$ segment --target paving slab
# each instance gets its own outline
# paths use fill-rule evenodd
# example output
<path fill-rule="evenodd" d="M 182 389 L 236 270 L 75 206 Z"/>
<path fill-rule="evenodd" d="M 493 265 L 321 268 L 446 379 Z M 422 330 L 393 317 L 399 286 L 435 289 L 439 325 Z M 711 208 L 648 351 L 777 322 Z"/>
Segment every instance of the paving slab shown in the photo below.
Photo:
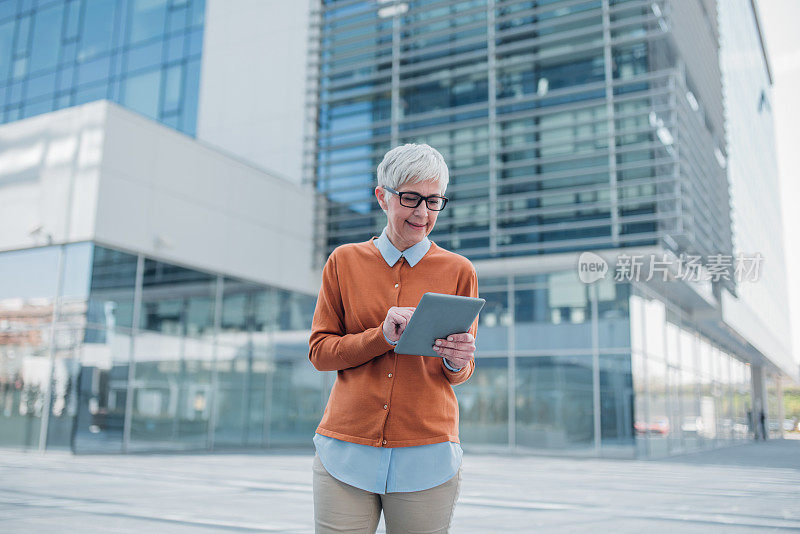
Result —
<path fill-rule="evenodd" d="M 800 440 L 775 440 L 656 460 L 623 460 L 464 453 L 462 491 L 453 522 L 453 533 L 580 533 L 587 532 L 642 533 L 731 533 L 800 532 Z M 313 532 L 311 451 L 251 453 L 101 455 L 74 456 L 68 453 L 0 451 L 0 532 L 5 534 L 50 532 L 67 533 L 131 533 L 276 532 L 288 534 Z"/>

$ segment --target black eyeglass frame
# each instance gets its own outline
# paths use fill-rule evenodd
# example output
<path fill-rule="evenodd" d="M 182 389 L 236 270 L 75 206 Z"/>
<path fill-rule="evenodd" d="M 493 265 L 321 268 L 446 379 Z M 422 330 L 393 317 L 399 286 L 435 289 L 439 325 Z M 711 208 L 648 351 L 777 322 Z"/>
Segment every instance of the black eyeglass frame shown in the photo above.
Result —
<path fill-rule="evenodd" d="M 400 200 L 400 204 L 405 207 L 414 208 L 418 207 L 424 199 L 427 209 L 434 211 L 442 211 L 447 204 L 449 199 L 447 197 L 440 195 L 423 196 L 418 193 L 412 192 L 399 192 L 394 189 L 384 186 L 380 186 L 385 190 L 398 196 Z M 404 204 L 404 195 L 414 195 L 418 197 L 417 202 L 413 205 Z M 442 201 L 441 207 L 437 209 L 430 206 L 428 200 L 434 198 L 443 200 Z"/>

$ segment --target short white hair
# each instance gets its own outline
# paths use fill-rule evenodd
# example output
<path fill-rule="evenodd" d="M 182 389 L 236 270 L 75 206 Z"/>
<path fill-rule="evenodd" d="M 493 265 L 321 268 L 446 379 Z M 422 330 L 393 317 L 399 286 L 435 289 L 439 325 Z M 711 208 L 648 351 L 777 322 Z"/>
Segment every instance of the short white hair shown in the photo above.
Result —
<path fill-rule="evenodd" d="M 385 154 L 384 158 L 377 168 L 377 178 L 379 186 L 391 188 L 397 190 L 401 185 L 418 183 L 430 180 L 435 180 L 439 182 L 441 194 L 445 193 L 449 180 L 449 171 L 442 155 L 434 148 L 426 144 L 405 144 L 394 148 Z M 391 193 L 384 191 L 384 198 L 388 200 Z"/>

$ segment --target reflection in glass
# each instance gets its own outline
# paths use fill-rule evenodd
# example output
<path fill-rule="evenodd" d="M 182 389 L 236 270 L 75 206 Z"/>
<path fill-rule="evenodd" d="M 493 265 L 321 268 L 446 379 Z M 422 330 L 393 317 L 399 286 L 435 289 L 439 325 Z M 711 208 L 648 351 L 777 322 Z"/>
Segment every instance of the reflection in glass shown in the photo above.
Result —
<path fill-rule="evenodd" d="M 669 428 L 670 430 L 668 435 L 669 447 L 669 451 L 672 453 L 684 450 L 683 449 L 682 433 L 683 421 L 682 396 L 680 391 L 681 383 L 680 369 L 667 363 L 667 408 Z"/>
<path fill-rule="evenodd" d="M 629 307 L 630 285 L 623 283 L 615 283 L 609 278 L 599 280 L 596 284 L 597 289 L 598 331 L 598 346 L 604 348 L 627 349 L 631 342 L 631 327 Z"/>
<path fill-rule="evenodd" d="M 455 388 L 459 403 L 460 421 L 460 436 L 463 442 L 479 444 L 508 444 L 508 358 L 477 358 L 476 363 L 476 370 L 469 381 Z"/>
<path fill-rule="evenodd" d="M 648 357 L 647 362 L 648 387 L 650 395 L 649 402 L 648 418 L 636 429 L 638 433 L 646 434 L 649 442 L 649 455 L 656 457 L 665 456 L 669 452 L 667 440 L 672 430 L 669 418 L 669 403 L 667 395 L 667 372 L 666 365 L 662 360 Z"/>
<path fill-rule="evenodd" d="M 113 25 L 108 22 L 115 20 L 115 13 L 117 6 L 117 2 L 111 2 L 104 0 L 86 0 L 83 16 L 82 33 L 80 40 L 81 46 L 79 54 L 80 61 L 110 50 L 112 46 L 113 30 Z"/>
<path fill-rule="evenodd" d="M 600 365 L 600 405 L 602 446 L 631 446 L 633 439 L 633 389 L 631 363 L 630 354 L 602 354 L 599 359 Z"/>
<path fill-rule="evenodd" d="M 158 106 L 161 81 L 161 70 L 153 70 L 143 73 L 128 77 L 125 82 L 122 92 L 123 96 L 122 102 L 125 106 L 146 116 L 154 119 L 158 117 Z"/>
<path fill-rule="evenodd" d="M 60 42 L 59 38 L 61 31 L 63 7 L 59 5 L 54 5 L 45 9 L 41 9 L 35 14 L 32 47 L 30 53 L 30 72 L 35 72 L 54 68 L 57 62 Z"/>
<path fill-rule="evenodd" d="M 84 452 L 121 452 L 123 447 L 123 431 L 127 398 L 128 368 L 131 344 L 131 329 L 133 321 L 133 303 L 136 278 L 137 256 L 101 246 L 94 246 L 91 261 L 88 306 L 86 312 L 86 326 L 80 352 L 79 390 L 77 416 L 74 423 L 74 450 Z"/>
<path fill-rule="evenodd" d="M 87 312 L 87 322 L 93 325 L 103 325 L 112 330 L 117 326 L 131 328 L 133 323 L 133 304 L 136 275 L 137 256 L 99 246 L 95 246 L 92 263 L 89 308 Z M 87 332 L 87 342 L 95 342 L 94 336 L 101 335 L 102 329 L 93 329 Z M 103 338 L 98 338 L 97 342 L 102 342 Z"/>
<path fill-rule="evenodd" d="M 636 453 L 637 457 L 644 457 L 649 454 L 648 449 L 647 423 L 649 419 L 649 389 L 647 380 L 646 363 L 646 359 L 641 351 L 633 351 L 631 357 L 631 365 L 633 377 L 634 391 L 634 426 L 636 445 Z"/>
<path fill-rule="evenodd" d="M 214 431 L 216 446 L 266 445 L 265 423 L 268 419 L 269 406 L 266 396 L 268 383 L 274 371 L 272 337 L 276 324 L 272 323 L 270 333 L 257 332 L 255 307 L 259 297 L 265 293 L 260 285 L 225 278 L 218 351 L 217 374 L 218 391 L 217 396 L 217 424 Z M 273 300 L 269 310 L 278 314 L 278 301 Z"/>
<path fill-rule="evenodd" d="M 133 307 L 138 256 L 87 243 L 78 243 L 64 247 L 61 305 L 52 348 L 54 363 L 47 447 L 89 452 L 204 449 L 215 439 L 214 447 L 269 446 L 271 437 L 279 444 L 306 445 L 322 413 L 324 385 L 329 377 L 314 370 L 307 358 L 308 333 L 315 297 L 233 279 L 224 279 L 219 332 L 214 325 L 218 276 L 146 258 L 143 262 L 140 332 L 132 339 Z M 50 358 L 50 333 L 61 246 L 0 254 L 0 269 L 5 273 L 0 283 L 0 446 L 38 448 Z M 123 444 L 127 408 L 130 412 L 130 442 L 126 450 Z M 208 427 L 213 419 L 218 423 L 213 430 Z"/>
<path fill-rule="evenodd" d="M 681 387 L 680 391 L 683 416 L 681 425 L 684 447 L 688 450 L 698 449 L 701 445 L 704 431 L 702 418 L 700 413 L 698 401 L 698 389 L 697 374 L 693 369 L 684 367 L 681 373 Z"/>
<path fill-rule="evenodd" d="M 91 243 L 75 244 L 0 253 L 0 337 L 0 446 L 38 448 L 43 414 L 48 411 L 48 445 L 52 448 L 69 448 L 71 439 L 72 420 L 75 415 L 78 372 L 78 349 L 82 341 L 88 293 L 88 278 Z M 60 306 L 54 310 L 58 290 L 59 264 L 63 270 L 63 284 L 60 288 Z M 50 404 L 46 405 L 49 376 Z"/>
<path fill-rule="evenodd" d="M 133 43 L 149 39 L 162 33 L 165 26 L 165 22 L 168 0 L 131 0 L 130 5 L 129 24 L 128 28 L 129 34 L 128 41 Z"/>
<path fill-rule="evenodd" d="M 3 274 L 0 278 L 0 299 L 21 299 L 29 301 L 38 298 L 50 298 L 55 295 L 57 286 L 58 247 L 44 247 L 34 249 L 6 252 L 0 253 L 0 262 Z M 9 306 L 10 302 L 4 305 Z"/>
<path fill-rule="evenodd" d="M 733 401 L 734 419 L 733 432 L 735 440 L 747 439 L 752 433 L 751 423 L 752 419 L 749 383 L 750 382 L 749 373 L 749 366 L 737 360 L 734 360 L 732 373 L 733 389 Z"/>
<path fill-rule="evenodd" d="M 503 353 L 508 349 L 508 330 L 511 325 L 511 318 L 508 306 L 508 291 L 480 292 L 480 297 L 487 300 L 479 316 L 479 331 L 480 341 L 478 348 L 480 354 Z"/>
<path fill-rule="evenodd" d="M 536 357 L 532 358 L 516 358 L 516 439 L 518 446 L 539 448 L 564 449 L 589 446 L 593 444 L 594 434 L 592 388 L 592 370 L 591 357 Z"/>
<path fill-rule="evenodd" d="M 87 328 L 85 334 L 85 342 L 80 348 L 80 368 L 77 383 L 77 405 L 73 433 L 73 447 L 75 451 L 90 453 L 99 452 L 122 452 L 128 373 L 128 366 L 131 342 L 130 334 L 111 325 L 104 328 Z"/>
<path fill-rule="evenodd" d="M 648 356 L 652 356 L 663 361 L 665 357 L 664 351 L 666 315 L 666 311 L 664 303 L 656 299 L 648 299 L 644 301 L 644 311 L 646 347 Z"/>
<path fill-rule="evenodd" d="M 131 429 L 131 450 L 168 448 L 174 449 L 203 448 L 208 440 L 208 424 L 211 412 L 211 372 L 212 344 L 206 341 L 152 332 L 142 332 L 136 337 L 135 350 L 135 367 Z"/>
<path fill-rule="evenodd" d="M 307 446 L 322 416 L 327 399 L 323 397 L 324 374 L 315 370 L 308 360 L 307 338 L 303 341 L 279 343 L 275 346 L 275 365 L 270 386 L 271 394 L 271 405 L 269 433 L 269 443 L 271 447 L 292 446 Z"/>
<path fill-rule="evenodd" d="M 716 386 L 715 391 L 717 406 L 717 426 L 719 430 L 718 438 L 724 443 L 730 442 L 733 430 L 732 411 L 732 399 L 730 383 L 730 357 L 726 352 L 721 350 L 719 354 L 716 378 Z"/>
<path fill-rule="evenodd" d="M 536 289 L 523 289 L 515 292 L 515 339 L 517 350 L 581 349 L 585 350 L 592 346 L 591 329 L 591 308 L 587 286 L 578 280 L 573 272 L 549 273 L 547 286 Z"/>

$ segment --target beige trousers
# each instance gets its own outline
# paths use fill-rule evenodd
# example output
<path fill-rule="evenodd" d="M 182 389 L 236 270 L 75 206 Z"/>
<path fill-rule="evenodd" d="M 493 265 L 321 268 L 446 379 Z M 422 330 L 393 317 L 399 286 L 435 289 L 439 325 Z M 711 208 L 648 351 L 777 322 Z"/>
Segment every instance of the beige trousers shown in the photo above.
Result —
<path fill-rule="evenodd" d="M 315 528 L 316 534 L 341 533 L 375 534 L 383 509 L 387 534 L 445 534 L 449 532 L 461 483 L 461 470 L 450 480 L 436 487 L 421 491 L 378 494 L 366 491 L 341 482 L 326 471 L 319 458 L 315 456 L 313 466 L 313 481 Z"/>

